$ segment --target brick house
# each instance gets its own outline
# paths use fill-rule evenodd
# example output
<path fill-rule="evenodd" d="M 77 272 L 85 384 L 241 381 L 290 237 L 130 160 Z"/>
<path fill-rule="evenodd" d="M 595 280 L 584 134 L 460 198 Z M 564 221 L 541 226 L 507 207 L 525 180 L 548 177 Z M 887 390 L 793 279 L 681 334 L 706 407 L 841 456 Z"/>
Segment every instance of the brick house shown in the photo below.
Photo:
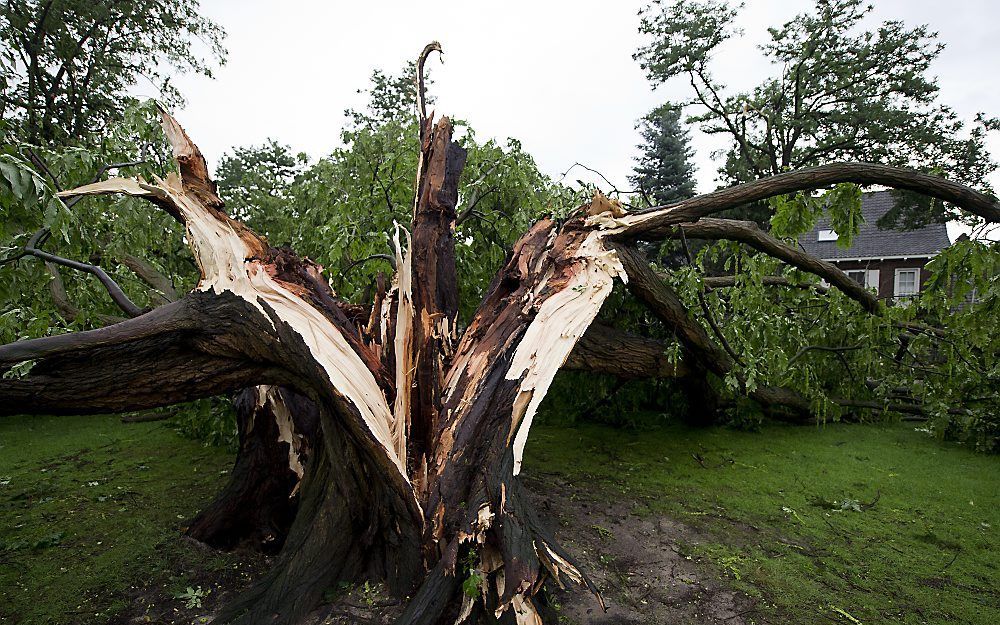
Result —
<path fill-rule="evenodd" d="M 815 228 L 799 240 L 804 251 L 818 258 L 831 262 L 858 282 L 870 288 L 877 288 L 879 298 L 905 297 L 917 293 L 929 277 L 924 268 L 926 262 L 951 243 L 944 223 L 934 223 L 915 230 L 885 230 L 878 228 L 877 222 L 893 205 L 893 199 L 889 190 L 862 194 L 862 211 L 864 222 L 849 248 L 837 246 L 837 234 L 830 227 L 829 219 L 820 219 Z"/>

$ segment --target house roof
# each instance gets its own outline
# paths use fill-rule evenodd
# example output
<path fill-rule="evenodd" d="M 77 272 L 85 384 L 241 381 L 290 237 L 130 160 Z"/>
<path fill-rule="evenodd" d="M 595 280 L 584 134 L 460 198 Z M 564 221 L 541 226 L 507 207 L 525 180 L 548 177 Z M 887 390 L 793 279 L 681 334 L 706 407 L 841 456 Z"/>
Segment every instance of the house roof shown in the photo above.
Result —
<path fill-rule="evenodd" d="M 861 209 L 864 221 L 849 248 L 839 247 L 836 240 L 819 240 L 820 231 L 830 230 L 830 220 L 826 217 L 819 219 L 815 227 L 799 240 L 802 247 L 809 254 L 824 260 L 897 257 L 930 257 L 951 244 L 945 224 L 935 223 L 913 230 L 879 229 L 876 222 L 892 208 L 894 201 L 890 191 L 863 193 Z"/>

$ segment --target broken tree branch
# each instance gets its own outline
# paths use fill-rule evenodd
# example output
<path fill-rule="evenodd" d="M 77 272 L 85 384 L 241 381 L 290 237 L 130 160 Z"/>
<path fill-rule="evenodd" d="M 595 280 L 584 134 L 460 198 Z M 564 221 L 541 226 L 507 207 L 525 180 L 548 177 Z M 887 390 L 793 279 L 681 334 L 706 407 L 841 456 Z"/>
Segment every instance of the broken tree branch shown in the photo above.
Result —
<path fill-rule="evenodd" d="M 778 286 L 791 288 L 816 290 L 819 293 L 826 293 L 829 289 L 819 284 L 801 284 L 795 283 L 782 276 L 762 276 L 761 283 L 766 286 Z M 736 286 L 741 276 L 729 275 L 727 276 L 706 276 L 702 278 L 702 284 L 709 289 L 717 289 L 728 288 Z"/>
<path fill-rule="evenodd" d="M 618 330 L 602 323 L 594 323 L 581 338 L 568 358 L 564 368 L 574 370 L 588 371 L 613 375 L 624 379 L 658 377 L 663 378 L 681 378 L 690 374 L 689 367 L 681 360 L 674 365 L 668 355 L 669 346 L 662 342 Z"/>
<path fill-rule="evenodd" d="M 743 243 L 757 250 L 824 279 L 849 297 L 860 303 L 866 311 L 879 315 L 882 305 L 874 293 L 849 277 L 841 270 L 831 263 L 821 260 L 782 242 L 761 230 L 754 222 L 712 218 L 705 218 L 693 223 L 678 224 L 664 234 L 668 238 L 675 238 L 685 236 L 696 238 L 733 240 Z"/>
<path fill-rule="evenodd" d="M 634 214 L 608 225 L 619 229 L 613 235 L 620 240 L 631 240 L 669 236 L 669 227 L 680 223 L 691 222 L 718 212 L 783 194 L 816 189 L 839 183 L 850 182 L 866 185 L 880 185 L 913 191 L 951 203 L 990 222 L 1000 222 L 1000 207 L 996 198 L 979 192 L 959 183 L 909 169 L 866 163 L 846 162 L 828 164 L 775 175 Z"/>
<path fill-rule="evenodd" d="M 63 266 L 93 275 L 101 282 L 117 306 L 130 317 L 135 317 L 143 313 L 144 309 L 138 306 L 128 297 L 117 283 L 99 266 L 64 258 L 44 251 L 40 247 L 50 235 L 48 229 L 42 229 L 37 232 L 14 258 L 8 260 L 7 262 L 26 256 L 33 256 L 53 265 Z"/>

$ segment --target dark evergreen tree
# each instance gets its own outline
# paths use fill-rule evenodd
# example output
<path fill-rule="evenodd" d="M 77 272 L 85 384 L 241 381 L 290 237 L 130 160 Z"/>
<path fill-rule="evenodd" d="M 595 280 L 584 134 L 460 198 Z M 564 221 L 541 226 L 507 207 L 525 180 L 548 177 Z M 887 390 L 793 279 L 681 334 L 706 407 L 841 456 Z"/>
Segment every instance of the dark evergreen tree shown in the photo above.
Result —
<path fill-rule="evenodd" d="M 629 181 L 642 191 L 656 204 L 660 205 L 692 197 L 695 189 L 693 177 L 694 167 L 690 160 L 693 154 L 687 129 L 681 124 L 681 108 L 670 103 L 659 106 L 642 118 L 638 125 L 643 141 L 638 147 L 643 151 Z"/>

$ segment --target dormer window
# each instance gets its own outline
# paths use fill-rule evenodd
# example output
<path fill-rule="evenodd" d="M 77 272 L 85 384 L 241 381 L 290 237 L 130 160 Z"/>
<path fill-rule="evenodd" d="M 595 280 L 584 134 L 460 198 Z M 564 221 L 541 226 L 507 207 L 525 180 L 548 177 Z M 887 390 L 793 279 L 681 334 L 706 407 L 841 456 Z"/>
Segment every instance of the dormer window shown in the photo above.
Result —
<path fill-rule="evenodd" d="M 821 229 L 818 231 L 817 240 L 819 242 L 824 242 L 837 241 L 839 237 L 837 232 L 831 229 Z"/>

